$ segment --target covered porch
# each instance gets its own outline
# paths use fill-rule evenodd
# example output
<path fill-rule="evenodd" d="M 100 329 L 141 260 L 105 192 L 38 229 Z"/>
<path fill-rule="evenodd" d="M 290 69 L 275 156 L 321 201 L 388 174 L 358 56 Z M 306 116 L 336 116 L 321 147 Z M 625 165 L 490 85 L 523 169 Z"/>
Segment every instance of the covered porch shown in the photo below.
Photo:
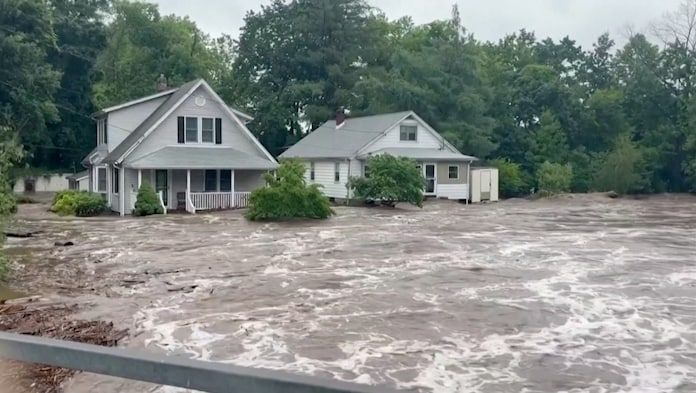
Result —
<path fill-rule="evenodd" d="M 160 197 L 161 203 L 166 211 L 185 211 L 191 213 L 195 213 L 199 211 L 241 208 L 247 208 L 251 191 L 264 185 L 263 176 L 264 170 L 244 170 L 219 168 L 213 169 L 182 169 L 160 168 L 142 168 L 134 170 L 137 178 L 136 186 L 131 188 L 130 205 L 130 210 L 134 209 L 138 190 L 143 181 L 149 182 Z"/>

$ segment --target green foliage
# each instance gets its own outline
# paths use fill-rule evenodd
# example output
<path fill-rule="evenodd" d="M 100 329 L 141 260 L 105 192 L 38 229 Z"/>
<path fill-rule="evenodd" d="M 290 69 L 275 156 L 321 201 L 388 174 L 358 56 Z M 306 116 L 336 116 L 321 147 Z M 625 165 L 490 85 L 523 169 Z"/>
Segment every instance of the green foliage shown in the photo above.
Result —
<path fill-rule="evenodd" d="M 7 128 L 0 125 L 0 250 L 5 239 L 3 230 L 8 216 L 16 211 L 16 200 L 13 194 L 10 184 L 10 172 L 15 164 L 23 157 L 23 151 L 16 141 L 15 137 Z M 0 281 L 6 278 L 8 271 L 7 261 L 4 255 L 0 254 Z"/>
<path fill-rule="evenodd" d="M 102 195 L 85 191 L 71 190 L 66 190 L 57 193 L 54 197 L 53 203 L 50 210 L 59 215 L 74 215 L 80 217 L 87 217 L 96 216 L 104 213 L 107 208 L 107 204 Z"/>
<path fill-rule="evenodd" d="M 624 194 L 644 191 L 648 184 L 650 177 L 647 173 L 647 166 L 642 153 L 630 139 L 627 135 L 622 135 L 617 140 L 614 148 L 601 160 L 600 168 L 595 176 L 594 183 L 595 188 L 599 191 L 614 191 L 620 194 Z"/>
<path fill-rule="evenodd" d="M 133 215 L 138 216 L 144 216 L 156 214 L 163 214 L 164 212 L 163 208 L 160 203 L 159 198 L 154 189 L 149 182 L 143 182 L 138 191 L 134 210 L 133 211 Z"/>
<path fill-rule="evenodd" d="M 356 197 L 372 201 L 377 201 L 385 205 L 393 206 L 399 202 L 407 202 L 417 206 L 422 207 L 425 180 L 415 161 L 402 157 L 397 157 L 386 154 L 380 154 L 370 158 L 366 164 L 369 168 L 369 177 L 354 177 L 350 179 L 349 185 L 355 192 Z"/>
<path fill-rule="evenodd" d="M 569 150 L 566 136 L 559 122 L 554 114 L 548 110 L 542 113 L 539 123 L 539 128 L 534 131 L 531 137 L 530 155 L 529 160 L 536 166 L 546 161 L 553 162 L 565 162 L 568 158 Z"/>
<path fill-rule="evenodd" d="M 324 219 L 333 214 L 329 201 L 321 192 L 317 185 L 306 185 L 304 177 L 305 166 L 301 161 L 293 160 L 282 161 L 275 174 L 270 172 L 265 175 L 267 186 L 256 190 L 251 194 L 249 208 L 246 214 L 247 218 L 254 221 L 269 220 L 282 220 L 299 218 Z"/>
<path fill-rule="evenodd" d="M 498 168 L 499 174 L 499 190 L 502 197 L 507 198 L 519 196 L 528 192 L 530 187 L 527 178 L 519 164 L 510 161 L 509 159 L 500 158 L 490 161 L 490 164 L 494 167 Z"/>
<path fill-rule="evenodd" d="M 571 166 L 554 163 L 550 163 L 549 161 L 542 163 L 537 171 L 536 179 L 540 195 L 547 196 L 570 191 L 571 184 L 573 175 Z"/>

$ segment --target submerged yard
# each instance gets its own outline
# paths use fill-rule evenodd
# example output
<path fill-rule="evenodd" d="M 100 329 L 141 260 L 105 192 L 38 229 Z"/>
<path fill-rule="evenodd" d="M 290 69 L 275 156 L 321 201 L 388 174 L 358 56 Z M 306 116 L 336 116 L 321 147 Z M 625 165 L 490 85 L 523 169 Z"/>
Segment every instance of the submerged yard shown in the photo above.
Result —
<path fill-rule="evenodd" d="M 611 200 L 595 194 L 532 202 L 515 200 L 487 205 L 464 205 L 446 201 L 428 201 L 423 209 L 397 209 L 337 208 L 337 217 L 322 222 L 248 223 L 239 212 L 135 218 L 66 219 L 45 212 L 45 205 L 21 205 L 16 225 L 44 231 L 34 238 L 9 240 L 6 251 L 20 268 L 14 278 L 17 291 L 81 305 L 80 318 L 109 320 L 131 331 L 128 346 L 204 359 L 427 392 L 554 392 L 558 391 L 629 392 L 695 391 L 696 383 L 696 198 L 688 196 L 662 196 L 639 200 Z M 150 385 L 81 373 L 65 386 L 67 392 L 153 391 Z M 74 240 L 74 247 L 55 247 L 55 241 Z"/>

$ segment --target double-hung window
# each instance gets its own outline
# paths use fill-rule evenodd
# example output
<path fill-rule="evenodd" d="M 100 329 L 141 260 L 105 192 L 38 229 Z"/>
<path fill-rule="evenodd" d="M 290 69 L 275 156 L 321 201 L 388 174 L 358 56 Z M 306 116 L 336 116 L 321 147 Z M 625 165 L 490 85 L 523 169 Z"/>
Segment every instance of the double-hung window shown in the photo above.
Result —
<path fill-rule="evenodd" d="M 416 141 L 417 139 L 417 126 L 415 125 L 401 125 L 400 128 L 400 141 Z"/>
<path fill-rule="evenodd" d="M 336 162 L 335 164 L 334 171 L 334 180 L 336 183 L 340 182 L 340 166 L 341 168 L 340 162 Z"/>
<path fill-rule="evenodd" d="M 108 192 L 107 191 L 107 171 L 106 167 L 98 167 L 97 170 L 97 192 L 104 193 Z"/>
<path fill-rule="evenodd" d="M 198 143 L 198 117 L 185 117 L 185 139 L 186 143 Z"/>
<path fill-rule="evenodd" d="M 451 179 L 459 179 L 459 166 L 457 165 L 451 165 L 449 166 L 448 167 L 448 178 Z"/>
<path fill-rule="evenodd" d="M 203 143 L 214 143 L 214 118 L 202 118 L 202 132 L 201 139 Z"/>

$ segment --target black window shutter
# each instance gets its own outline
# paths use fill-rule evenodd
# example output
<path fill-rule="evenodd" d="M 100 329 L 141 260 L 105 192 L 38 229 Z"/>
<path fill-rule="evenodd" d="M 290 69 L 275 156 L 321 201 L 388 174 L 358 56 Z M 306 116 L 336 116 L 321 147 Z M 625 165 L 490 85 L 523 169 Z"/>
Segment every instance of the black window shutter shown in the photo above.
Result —
<path fill-rule="evenodd" d="M 179 116 L 181 117 L 178 117 L 178 143 L 182 144 L 185 143 L 184 130 L 184 117 Z"/>
<path fill-rule="evenodd" d="M 221 118 L 216 118 L 215 121 L 215 144 L 221 144 L 222 142 L 222 125 Z"/>

